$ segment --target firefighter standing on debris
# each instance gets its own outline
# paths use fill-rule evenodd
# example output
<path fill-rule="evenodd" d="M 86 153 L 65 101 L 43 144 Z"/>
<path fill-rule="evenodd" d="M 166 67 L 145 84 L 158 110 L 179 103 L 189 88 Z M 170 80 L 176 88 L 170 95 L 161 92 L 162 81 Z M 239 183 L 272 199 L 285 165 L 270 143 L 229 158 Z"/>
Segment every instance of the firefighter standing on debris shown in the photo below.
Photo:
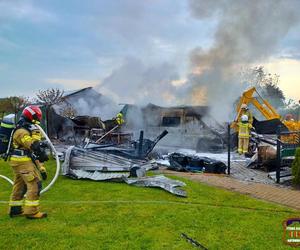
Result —
<path fill-rule="evenodd" d="M 118 125 L 121 126 L 123 124 L 124 124 L 125 121 L 123 117 L 123 115 L 120 111 L 120 113 L 118 113 L 115 119 Z"/>
<path fill-rule="evenodd" d="M 244 115 L 241 116 L 241 120 L 238 124 L 238 129 L 239 127 L 238 134 L 238 140 L 239 138 L 238 145 L 238 153 L 240 154 L 244 154 L 248 152 L 249 142 L 250 134 L 250 130 L 252 127 L 251 122 L 250 124 L 248 116 L 244 114 Z"/>
<path fill-rule="evenodd" d="M 241 112 L 240 117 L 244 116 L 242 115 L 247 115 L 248 119 L 248 121 L 252 126 L 253 122 L 253 117 L 252 113 L 249 109 L 247 105 L 248 104 L 242 104 L 241 107 Z M 240 120 L 241 122 L 241 119 Z"/>
<path fill-rule="evenodd" d="M 41 180 L 45 180 L 47 176 L 46 170 L 42 163 L 43 162 L 48 160 L 48 156 L 45 152 L 45 144 L 43 143 L 41 134 L 38 128 L 35 124 L 39 124 L 42 118 L 42 113 L 39 107 L 35 106 L 28 106 L 23 110 L 22 115 L 12 136 L 12 146 L 10 150 L 9 163 L 13 170 L 15 178 L 12 192 L 9 204 L 10 207 L 9 212 L 10 217 L 22 216 L 23 215 L 30 219 L 39 219 L 47 217 L 47 214 L 39 211 L 39 204 L 40 192 L 42 187 Z"/>

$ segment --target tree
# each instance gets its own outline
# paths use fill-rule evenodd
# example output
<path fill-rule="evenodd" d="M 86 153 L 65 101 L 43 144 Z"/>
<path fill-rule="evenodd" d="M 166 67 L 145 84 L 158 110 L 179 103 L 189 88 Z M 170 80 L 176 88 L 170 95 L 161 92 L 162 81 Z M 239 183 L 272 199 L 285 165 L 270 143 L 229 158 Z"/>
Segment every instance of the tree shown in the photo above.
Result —
<path fill-rule="evenodd" d="M 45 106 L 46 110 L 46 127 L 47 133 L 49 130 L 48 124 L 49 116 L 49 110 L 52 105 L 57 104 L 63 101 L 63 99 L 64 91 L 59 89 L 49 88 L 51 89 L 43 90 L 39 90 L 38 94 L 37 95 L 37 102 L 42 105 Z"/>
<path fill-rule="evenodd" d="M 300 148 L 297 148 L 296 151 L 295 158 L 292 164 L 292 168 L 293 182 L 294 185 L 298 185 L 299 187 L 300 183 Z"/>
<path fill-rule="evenodd" d="M 9 97 L 0 99 L 0 113 L 2 117 L 6 114 L 12 113 L 16 114 L 29 104 L 29 99 L 28 97 L 20 96 L 11 96 L 13 97 Z"/>
<path fill-rule="evenodd" d="M 39 90 L 38 94 L 37 95 L 37 102 L 47 107 L 49 107 L 55 104 L 60 103 L 63 99 L 64 91 L 59 89 L 49 88 L 51 89 L 43 90 Z"/>
<path fill-rule="evenodd" d="M 241 83 L 248 87 L 256 87 L 261 94 L 264 99 L 268 100 L 271 104 L 273 106 L 277 109 L 282 109 L 286 108 L 285 97 L 282 91 L 278 86 L 278 85 L 280 81 L 280 76 L 277 74 L 272 74 L 267 72 L 263 66 L 259 66 L 257 67 L 244 69 L 241 73 Z"/>
<path fill-rule="evenodd" d="M 28 97 L 20 96 L 18 97 L 9 97 L 10 102 L 14 110 L 14 111 L 16 114 L 20 111 L 24 109 L 27 105 L 29 105 L 30 101 L 29 103 L 29 99 Z"/>

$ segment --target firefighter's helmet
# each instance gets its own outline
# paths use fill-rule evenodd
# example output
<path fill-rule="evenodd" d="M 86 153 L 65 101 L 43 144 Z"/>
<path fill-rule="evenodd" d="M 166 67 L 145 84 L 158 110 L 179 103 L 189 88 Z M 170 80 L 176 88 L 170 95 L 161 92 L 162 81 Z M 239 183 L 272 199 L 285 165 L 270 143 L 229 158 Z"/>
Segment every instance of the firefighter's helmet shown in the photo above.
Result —
<path fill-rule="evenodd" d="M 246 115 L 242 115 L 241 117 L 241 121 L 244 122 L 248 122 L 248 116 Z"/>
<path fill-rule="evenodd" d="M 248 109 L 248 108 L 247 104 L 242 104 L 241 107 L 241 109 Z"/>
<path fill-rule="evenodd" d="M 33 123 L 37 122 L 41 122 L 42 118 L 42 112 L 40 108 L 37 106 L 32 105 L 25 107 L 22 113 L 22 117 L 23 115 L 29 122 L 33 122 Z"/>

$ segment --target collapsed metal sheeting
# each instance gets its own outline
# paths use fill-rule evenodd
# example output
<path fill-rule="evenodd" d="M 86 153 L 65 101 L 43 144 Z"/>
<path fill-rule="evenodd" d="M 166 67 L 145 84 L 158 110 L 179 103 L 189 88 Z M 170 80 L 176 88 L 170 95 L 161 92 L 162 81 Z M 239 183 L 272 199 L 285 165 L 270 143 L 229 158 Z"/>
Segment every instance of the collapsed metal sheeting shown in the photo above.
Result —
<path fill-rule="evenodd" d="M 144 159 L 131 159 L 118 155 L 111 154 L 109 150 L 95 149 L 85 149 L 72 146 L 65 152 L 65 161 L 63 165 L 63 175 L 76 179 L 88 179 L 96 181 L 103 181 L 107 180 L 124 182 L 130 185 L 149 187 L 159 187 L 173 194 L 184 197 L 187 196 L 185 191 L 175 188 L 185 186 L 185 183 L 175 180 L 170 179 L 162 175 L 150 177 L 145 177 L 146 171 L 157 168 L 157 163 L 154 161 L 148 161 Z M 139 177 L 137 178 L 129 178 L 131 177 Z"/>
<path fill-rule="evenodd" d="M 129 159 L 125 157 L 117 155 L 112 154 L 108 152 L 99 150 L 92 150 L 84 149 L 73 146 L 66 151 L 65 156 L 65 160 L 62 169 L 64 175 L 73 174 L 69 172 L 72 170 L 98 171 L 105 172 L 130 172 L 131 168 L 137 166 L 145 168 L 147 170 L 152 169 L 157 167 L 157 164 L 153 161 L 149 161 L 138 159 Z"/>
<path fill-rule="evenodd" d="M 69 176 L 74 177 L 72 178 L 76 177 L 76 179 L 88 179 L 97 181 L 112 180 L 118 180 L 122 181 L 124 177 L 129 177 L 130 174 L 128 173 L 114 173 L 110 172 L 108 173 L 104 173 L 97 171 L 93 171 L 75 170 L 70 170 Z"/>
<path fill-rule="evenodd" d="M 186 185 L 185 183 L 178 180 L 169 179 L 163 175 L 159 175 L 150 177 L 134 178 L 123 178 L 126 183 L 130 185 L 140 186 L 147 187 L 158 187 L 163 189 L 169 192 L 179 196 L 186 197 L 187 195 L 185 191 L 180 189 L 177 189 L 177 187 L 182 187 Z"/>

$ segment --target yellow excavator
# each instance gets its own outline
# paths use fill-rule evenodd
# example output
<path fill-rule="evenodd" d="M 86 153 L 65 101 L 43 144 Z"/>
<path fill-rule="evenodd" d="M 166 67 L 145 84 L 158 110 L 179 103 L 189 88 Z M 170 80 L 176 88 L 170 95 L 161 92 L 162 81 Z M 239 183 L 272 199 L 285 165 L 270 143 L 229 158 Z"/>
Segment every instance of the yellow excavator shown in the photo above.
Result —
<path fill-rule="evenodd" d="M 247 104 L 245 105 L 251 104 L 265 117 L 267 121 L 273 121 L 273 126 L 284 125 L 283 127 L 287 128 L 290 131 L 300 131 L 300 121 L 294 121 L 293 119 L 287 120 L 283 120 L 283 119 L 272 105 L 259 94 L 255 87 L 253 87 L 243 92 L 243 93 L 236 108 L 237 115 L 236 116 L 234 121 L 231 125 L 231 127 L 236 129 L 237 127 L 237 123 L 239 120 L 241 115 L 242 105 Z M 257 95 L 257 97 L 254 97 L 255 92 Z"/>

